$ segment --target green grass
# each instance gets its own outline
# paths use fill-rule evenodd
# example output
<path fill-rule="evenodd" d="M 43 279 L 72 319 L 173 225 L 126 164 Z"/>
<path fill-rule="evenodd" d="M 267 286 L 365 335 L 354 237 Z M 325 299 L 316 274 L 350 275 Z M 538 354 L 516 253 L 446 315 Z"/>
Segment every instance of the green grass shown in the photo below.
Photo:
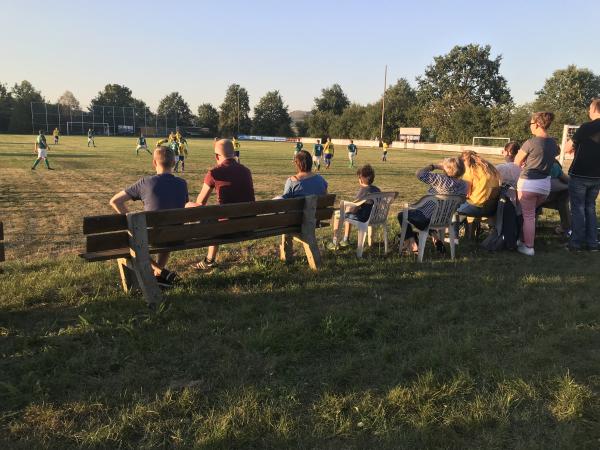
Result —
<path fill-rule="evenodd" d="M 423 265 L 394 252 L 384 257 L 378 243 L 357 261 L 354 246 L 334 253 L 323 250 L 324 269 L 315 275 L 301 257 L 291 266 L 278 262 L 275 238 L 222 248 L 221 267 L 211 274 L 197 274 L 186 267 L 204 254 L 201 250 L 177 253 L 172 266 L 182 274 L 184 282 L 167 295 L 168 304 L 155 314 L 146 309 L 141 299 L 121 293 L 115 263 L 83 263 L 73 254 L 81 244 L 81 216 L 109 212 L 108 197 L 149 170 L 147 154 L 135 159 L 132 140 L 98 138 L 99 149 L 87 151 L 84 138 L 69 138 L 49 154 L 57 170 L 31 172 L 30 136 L 0 136 L 0 212 L 7 229 L 8 257 L 0 282 L 0 448 L 8 448 L 461 448 L 598 448 L 600 444 L 600 285 L 598 254 L 568 254 L 550 231 L 557 217 L 544 216 L 533 259 L 512 253 L 488 254 L 473 243 L 461 242 L 456 262 L 428 253 Z M 253 171 L 259 199 L 278 195 L 291 168 L 292 145 L 243 143 L 242 159 Z M 415 169 L 443 156 L 437 153 L 409 154 L 392 151 L 387 166 L 378 161 L 379 151 L 363 149 L 358 161 L 374 163 L 380 188 L 399 190 L 402 201 L 414 200 L 425 191 L 413 176 Z M 211 161 L 209 141 L 192 141 L 187 179 L 194 196 Z M 331 172 L 326 174 L 332 192 L 350 199 L 357 188 L 353 171 L 346 167 L 345 152 L 338 152 Z M 330 230 L 321 230 L 319 240 L 329 239 Z"/>

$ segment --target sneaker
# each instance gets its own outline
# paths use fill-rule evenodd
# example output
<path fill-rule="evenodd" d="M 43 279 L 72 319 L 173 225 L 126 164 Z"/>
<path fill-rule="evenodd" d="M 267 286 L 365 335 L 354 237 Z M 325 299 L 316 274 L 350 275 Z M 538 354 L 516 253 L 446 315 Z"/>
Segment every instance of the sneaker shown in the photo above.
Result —
<path fill-rule="evenodd" d="M 162 288 L 172 288 L 178 280 L 178 275 L 174 272 L 169 271 L 165 269 L 163 269 L 160 274 L 155 276 L 158 285 Z"/>
<path fill-rule="evenodd" d="M 349 244 L 348 240 L 342 240 L 341 242 L 340 240 L 339 246 L 342 247 L 348 247 L 349 245 Z"/>
<path fill-rule="evenodd" d="M 217 265 L 216 261 L 210 261 L 205 258 L 201 261 L 190 266 L 194 269 L 201 271 L 205 271 L 214 269 Z"/>
<path fill-rule="evenodd" d="M 327 243 L 326 247 L 328 250 L 335 251 L 339 248 L 337 244 L 333 242 L 328 242 L 330 243 Z"/>
<path fill-rule="evenodd" d="M 517 248 L 518 252 L 525 255 L 530 256 L 534 256 L 535 253 L 534 248 L 531 248 L 524 245 L 519 245 Z"/>

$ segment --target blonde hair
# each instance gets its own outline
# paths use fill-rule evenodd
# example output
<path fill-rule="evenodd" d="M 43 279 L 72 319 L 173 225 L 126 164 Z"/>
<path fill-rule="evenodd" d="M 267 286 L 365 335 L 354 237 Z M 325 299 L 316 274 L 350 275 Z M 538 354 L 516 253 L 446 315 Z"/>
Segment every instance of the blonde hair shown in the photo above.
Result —
<path fill-rule="evenodd" d="M 445 158 L 443 162 L 443 166 L 444 170 L 449 177 L 456 178 L 461 178 L 465 171 L 465 167 L 464 162 L 460 159 L 456 157 L 448 157 L 450 158 Z"/>
<path fill-rule="evenodd" d="M 482 158 L 480 155 L 473 151 L 462 151 L 461 157 L 466 167 L 477 167 L 481 168 L 486 175 L 490 177 L 499 177 L 499 174 L 495 167 L 489 162 Z"/>

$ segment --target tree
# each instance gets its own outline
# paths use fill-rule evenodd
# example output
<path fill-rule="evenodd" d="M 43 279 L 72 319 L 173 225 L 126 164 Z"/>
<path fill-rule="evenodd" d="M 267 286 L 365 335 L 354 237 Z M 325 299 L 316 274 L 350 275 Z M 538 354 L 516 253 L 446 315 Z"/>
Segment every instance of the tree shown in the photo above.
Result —
<path fill-rule="evenodd" d="M 177 125 L 190 126 L 193 124 L 193 116 L 188 104 L 178 92 L 173 92 L 166 96 L 160 101 L 157 113 L 160 116 L 175 117 Z"/>
<path fill-rule="evenodd" d="M 275 90 L 266 93 L 260 100 L 254 109 L 254 115 L 252 123 L 252 134 L 271 136 L 290 136 L 293 134 L 291 128 L 291 118 L 288 111 L 288 107 L 284 103 L 279 91 Z"/>
<path fill-rule="evenodd" d="M 9 127 L 13 104 L 12 96 L 4 84 L 0 83 L 0 132 L 4 132 L 8 131 Z"/>
<path fill-rule="evenodd" d="M 40 92 L 36 90 L 30 82 L 23 80 L 20 84 L 16 84 L 11 88 L 12 106 L 13 104 L 9 126 L 9 131 L 12 133 L 26 133 L 31 131 L 31 102 L 43 102 L 45 101 Z"/>
<path fill-rule="evenodd" d="M 306 119 L 295 122 L 294 127 L 295 125 L 296 135 L 298 137 L 303 137 L 308 136 L 308 124 Z"/>
<path fill-rule="evenodd" d="M 310 116 L 307 120 L 308 124 L 308 134 L 313 137 L 324 138 L 330 136 L 330 127 L 335 121 L 337 117 L 333 112 L 329 111 L 319 111 L 317 110 L 312 112 Z"/>
<path fill-rule="evenodd" d="M 198 107 L 197 124 L 198 127 L 207 128 L 211 136 L 218 136 L 219 120 L 219 114 L 216 108 L 212 104 L 208 103 L 204 103 Z"/>
<path fill-rule="evenodd" d="M 334 84 L 329 88 L 324 88 L 321 92 L 321 96 L 314 99 L 315 103 L 315 110 L 322 112 L 331 112 L 335 115 L 341 115 L 345 108 L 349 106 L 350 103 L 348 98 L 339 84 Z"/>
<path fill-rule="evenodd" d="M 526 104 L 520 105 L 511 110 L 505 134 L 504 135 L 522 143 L 526 140 L 531 137 L 531 133 L 529 125 L 531 116 L 534 111 L 534 106 L 531 102 Z"/>
<path fill-rule="evenodd" d="M 387 141 L 391 141 L 397 138 L 400 127 L 405 126 L 418 125 L 418 120 L 414 120 L 414 111 L 417 105 L 417 95 L 415 89 L 410 85 L 406 79 L 401 78 L 392 86 L 385 90 L 385 108 L 383 134 L 383 138 Z M 381 134 L 379 129 L 377 135 Z M 380 106 L 382 104 L 376 103 Z"/>
<path fill-rule="evenodd" d="M 91 106 L 114 106 L 116 107 L 133 106 L 136 100 L 132 95 L 132 91 L 125 86 L 117 84 L 107 84 L 102 91 L 99 91 L 96 97 L 91 100 Z"/>
<path fill-rule="evenodd" d="M 491 130 L 491 117 L 489 109 L 501 105 L 512 106 L 512 98 L 505 79 L 500 73 L 501 54 L 492 60 L 490 53 L 492 48 L 488 45 L 484 47 L 474 44 L 463 46 L 455 46 L 447 55 L 434 57 L 434 63 L 427 67 L 423 76 L 417 77 L 418 93 L 422 116 L 422 124 L 433 132 L 439 140 L 447 142 L 469 142 L 468 134 L 473 133 L 487 136 Z M 466 120 L 463 128 L 461 120 Z M 481 117 L 473 116 L 480 113 Z"/>
<path fill-rule="evenodd" d="M 57 102 L 58 104 L 66 107 L 72 110 L 80 110 L 80 102 L 77 100 L 72 92 L 67 90 L 58 98 Z"/>
<path fill-rule="evenodd" d="M 565 69 L 557 70 L 546 80 L 542 89 L 536 92 L 537 98 L 534 104 L 534 109 L 538 111 L 552 111 L 557 115 L 549 134 L 556 136 L 562 136 L 562 128 L 564 124 L 579 124 L 588 120 L 588 109 L 592 99 L 600 96 L 600 76 L 594 74 L 591 70 L 570 65 Z"/>
<path fill-rule="evenodd" d="M 228 88 L 223 102 L 220 107 L 219 116 L 219 125 L 220 131 L 223 136 L 230 136 L 238 134 L 238 118 L 239 120 L 239 133 L 249 133 L 251 129 L 251 121 L 249 117 L 250 108 L 249 103 L 249 97 L 246 89 L 237 84 L 231 84 Z"/>
<path fill-rule="evenodd" d="M 333 136 L 340 138 L 363 138 L 365 133 L 364 128 L 367 111 L 367 107 L 357 104 L 352 104 L 346 108 L 341 115 L 334 118 L 329 130 Z"/>

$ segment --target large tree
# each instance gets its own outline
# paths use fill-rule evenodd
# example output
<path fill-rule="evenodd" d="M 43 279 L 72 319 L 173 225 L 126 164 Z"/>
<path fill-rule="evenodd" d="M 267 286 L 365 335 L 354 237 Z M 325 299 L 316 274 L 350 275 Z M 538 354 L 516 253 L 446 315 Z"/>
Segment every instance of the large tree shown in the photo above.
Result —
<path fill-rule="evenodd" d="M 91 106 L 110 106 L 121 107 L 134 106 L 135 100 L 136 100 L 132 95 L 132 90 L 123 85 L 115 84 L 107 84 L 102 91 L 99 91 L 96 97 L 91 100 Z"/>
<path fill-rule="evenodd" d="M 558 137 L 562 135 L 562 125 L 567 124 L 580 124 L 588 120 L 588 108 L 592 99 L 600 96 L 600 76 L 595 74 L 591 70 L 570 65 L 565 69 L 557 70 L 546 80 L 542 89 L 536 92 L 537 98 L 534 104 L 534 109 L 551 111 L 556 114 L 556 118 L 550 130 L 550 134 Z"/>
<path fill-rule="evenodd" d="M 4 132 L 8 131 L 13 104 L 12 96 L 4 84 L 0 83 L 0 132 Z"/>
<path fill-rule="evenodd" d="M 322 89 L 321 96 L 314 99 L 316 111 L 325 112 L 331 112 L 335 115 L 341 115 L 345 108 L 350 105 L 350 101 L 339 84 L 333 84 L 331 87 Z"/>
<path fill-rule="evenodd" d="M 418 119 L 414 118 L 417 105 L 417 95 L 415 89 L 410 85 L 406 79 L 402 78 L 397 81 L 395 85 L 389 87 L 385 93 L 385 108 L 383 134 L 383 138 L 387 141 L 397 140 L 400 127 L 413 126 L 418 126 Z M 380 107 L 380 102 L 376 104 Z M 378 131 L 377 135 L 381 134 Z"/>
<path fill-rule="evenodd" d="M 43 102 L 45 101 L 41 94 L 41 92 L 36 90 L 30 82 L 23 80 L 22 82 L 14 85 L 11 90 L 12 103 L 13 105 L 9 127 L 9 131 L 13 133 L 25 133 L 31 131 L 31 102 Z"/>
<path fill-rule="evenodd" d="M 77 100 L 72 92 L 67 90 L 58 98 L 57 103 L 60 105 L 72 110 L 80 110 L 81 106 L 79 101 Z"/>
<path fill-rule="evenodd" d="M 505 79 L 500 73 L 501 55 L 491 58 L 491 47 L 471 44 L 464 46 L 455 46 L 448 54 L 435 57 L 433 63 L 427 67 L 423 76 L 417 77 L 419 102 L 421 106 L 422 124 L 436 135 L 439 140 L 450 142 L 468 142 L 470 133 L 488 135 L 491 130 L 491 116 L 489 110 L 500 105 L 512 105 L 512 98 Z"/>
<path fill-rule="evenodd" d="M 279 91 L 275 90 L 266 93 L 260 100 L 254 109 L 254 115 L 252 123 L 252 134 L 271 136 L 290 136 L 293 134 L 291 128 L 291 118 L 288 111 L 288 107 L 284 103 Z"/>
<path fill-rule="evenodd" d="M 249 116 L 250 109 L 248 93 L 246 89 L 237 84 L 231 84 L 228 88 L 223 102 L 220 107 L 219 116 L 219 125 L 220 131 L 223 136 L 230 136 L 238 134 L 238 119 L 239 121 L 239 133 L 249 133 L 251 130 L 251 120 Z"/>
<path fill-rule="evenodd" d="M 207 128 L 211 136 L 218 136 L 219 118 L 219 114 L 216 108 L 212 104 L 208 103 L 204 103 L 199 106 L 197 112 L 197 126 L 203 128 Z"/>
<path fill-rule="evenodd" d="M 160 102 L 158 107 L 157 114 L 161 116 L 175 117 L 177 125 L 187 126 L 191 126 L 193 122 L 193 116 L 188 104 L 178 92 L 172 92 L 164 97 Z"/>

